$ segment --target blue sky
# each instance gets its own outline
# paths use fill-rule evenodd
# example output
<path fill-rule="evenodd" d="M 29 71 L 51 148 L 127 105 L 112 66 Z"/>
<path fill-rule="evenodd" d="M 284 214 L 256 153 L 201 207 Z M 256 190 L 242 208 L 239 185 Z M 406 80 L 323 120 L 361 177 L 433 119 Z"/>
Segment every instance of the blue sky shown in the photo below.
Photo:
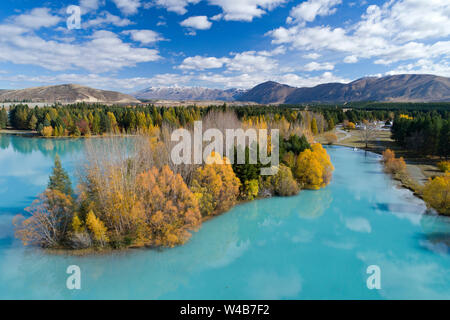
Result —
<path fill-rule="evenodd" d="M 381 0 L 377 1 L 309 0 L 80 0 L 57 1 L 3 0 L 0 4 L 0 88 L 8 89 L 67 83 L 76 83 L 98 88 L 132 92 L 148 87 L 199 86 L 214 88 L 249 88 L 264 81 L 272 80 L 295 86 L 311 86 L 328 82 L 348 82 L 362 77 L 407 73 L 428 73 L 450 77 L 450 0 Z M 80 25 L 75 24 L 76 18 L 77 7 L 80 11 Z M 75 14 L 67 14 L 68 6 L 74 6 Z"/>

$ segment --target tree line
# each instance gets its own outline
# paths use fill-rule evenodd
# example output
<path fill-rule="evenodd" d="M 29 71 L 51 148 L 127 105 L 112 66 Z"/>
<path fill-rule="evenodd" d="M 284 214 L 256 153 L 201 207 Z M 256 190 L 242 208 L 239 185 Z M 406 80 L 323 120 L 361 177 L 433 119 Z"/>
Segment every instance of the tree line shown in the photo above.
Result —
<path fill-rule="evenodd" d="M 392 129 L 393 138 L 399 145 L 420 155 L 434 155 L 448 158 L 450 154 L 450 112 L 441 113 L 435 111 L 431 112 L 413 112 L 406 114 L 402 114 L 396 115 Z"/>

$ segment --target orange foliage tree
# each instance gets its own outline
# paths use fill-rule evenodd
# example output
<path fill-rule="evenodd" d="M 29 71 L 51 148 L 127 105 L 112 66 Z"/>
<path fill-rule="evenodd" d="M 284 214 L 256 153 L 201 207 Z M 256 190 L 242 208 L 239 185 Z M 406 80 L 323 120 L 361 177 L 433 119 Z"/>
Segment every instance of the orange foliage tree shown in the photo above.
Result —
<path fill-rule="evenodd" d="M 406 164 L 403 157 L 397 158 L 396 159 L 395 152 L 389 149 L 388 149 L 383 152 L 383 160 L 385 168 L 385 171 L 391 174 L 400 174 L 406 171 Z"/>
<path fill-rule="evenodd" d="M 142 223 L 138 225 L 138 241 L 147 245 L 160 246 L 167 246 L 171 247 L 185 243 L 191 236 L 188 230 L 194 230 L 200 227 L 202 218 L 200 212 L 197 199 L 187 186 L 181 176 L 172 172 L 168 166 L 164 166 L 161 170 L 154 168 L 147 172 L 140 174 L 137 180 L 137 200 L 140 206 Z"/>

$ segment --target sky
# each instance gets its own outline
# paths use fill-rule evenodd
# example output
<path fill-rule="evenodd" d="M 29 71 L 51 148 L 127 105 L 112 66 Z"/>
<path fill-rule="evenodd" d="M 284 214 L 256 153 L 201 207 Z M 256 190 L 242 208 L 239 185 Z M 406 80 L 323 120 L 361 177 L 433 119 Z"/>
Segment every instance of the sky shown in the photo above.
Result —
<path fill-rule="evenodd" d="M 348 0 L 62 0 L 58 1 L 2 0 L 0 4 L 0 89 L 15 89 L 38 86 L 73 83 L 104 89 L 131 93 L 149 87 L 204 87 L 224 89 L 233 88 L 247 89 L 265 81 L 275 81 L 297 87 L 308 87 L 330 82 L 349 82 L 363 77 L 410 73 L 431 74 L 450 77 L 450 0 L 386 0 L 364 1 Z"/>

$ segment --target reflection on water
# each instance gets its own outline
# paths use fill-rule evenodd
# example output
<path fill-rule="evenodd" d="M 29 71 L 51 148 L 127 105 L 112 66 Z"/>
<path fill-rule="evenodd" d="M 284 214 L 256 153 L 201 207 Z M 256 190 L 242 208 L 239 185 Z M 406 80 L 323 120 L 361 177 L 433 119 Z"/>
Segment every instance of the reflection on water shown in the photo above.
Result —
<path fill-rule="evenodd" d="M 33 198 L 45 188 L 55 153 L 60 154 L 64 166 L 72 175 L 82 156 L 84 140 L 51 140 L 5 136 L 0 137 L 0 298 L 67 299 L 296 299 L 396 299 L 450 298 L 450 284 L 449 219 L 421 214 L 427 210 L 425 204 L 406 190 L 398 189 L 388 176 L 382 174 L 382 168 L 376 156 L 333 146 L 329 151 L 336 169 L 333 181 L 327 188 L 319 191 L 303 191 L 296 197 L 266 199 L 240 205 L 224 215 L 207 222 L 184 247 L 160 250 L 134 250 L 99 256 L 79 257 L 51 255 L 33 248 L 25 248 L 13 238 L 12 217 L 29 205 Z M 67 265 L 79 265 L 82 271 L 82 290 L 74 292 L 65 289 Z M 368 265 L 380 265 L 382 272 L 382 291 L 372 291 L 366 287 Z"/>
<path fill-rule="evenodd" d="M 55 154 L 64 155 L 74 153 L 80 153 L 83 149 L 84 143 L 84 139 L 67 139 L 63 138 L 59 139 L 52 139 L 36 138 L 26 137 L 26 138 L 3 134 L 0 134 L 0 149 L 6 149 L 11 148 L 15 152 L 23 154 L 30 154 L 38 151 L 45 155 L 54 158 Z"/>
<path fill-rule="evenodd" d="M 442 252 L 442 251 L 447 252 L 450 246 L 450 219 L 448 218 L 435 215 L 423 215 L 421 221 L 422 230 L 424 231 L 424 237 L 432 244 L 438 247 L 438 250 Z"/>

